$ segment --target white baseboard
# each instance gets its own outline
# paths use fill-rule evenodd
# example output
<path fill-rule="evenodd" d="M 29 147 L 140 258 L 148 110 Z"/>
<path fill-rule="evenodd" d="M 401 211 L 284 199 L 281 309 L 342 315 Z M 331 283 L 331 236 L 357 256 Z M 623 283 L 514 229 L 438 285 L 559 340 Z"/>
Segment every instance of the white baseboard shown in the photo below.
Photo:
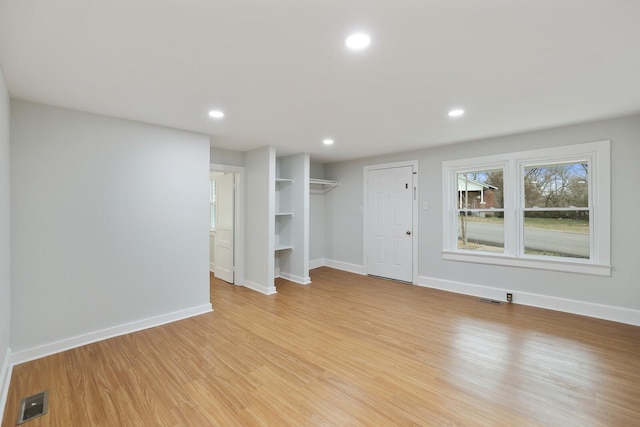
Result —
<path fill-rule="evenodd" d="M 418 285 L 431 288 L 480 297 L 504 301 L 507 292 L 513 293 L 513 303 L 569 313 L 640 326 L 640 311 L 626 308 L 557 297 L 518 291 L 507 289 L 477 285 L 434 278 L 419 276 Z"/>
<path fill-rule="evenodd" d="M 288 273 L 280 272 L 279 277 L 297 283 L 304 285 L 307 285 L 311 283 L 311 278 L 309 277 L 304 278 L 302 277 L 289 274 Z"/>
<path fill-rule="evenodd" d="M 327 260 L 324 258 L 320 258 L 318 259 L 310 260 L 309 263 L 309 269 L 313 269 L 325 266 L 327 265 Z"/>
<path fill-rule="evenodd" d="M 254 282 L 248 281 L 250 280 L 245 280 L 243 284 L 243 286 L 260 293 L 267 295 L 272 295 L 277 293 L 275 286 L 267 287 L 258 284 Z"/>
<path fill-rule="evenodd" d="M 363 265 L 359 265 L 328 259 L 326 259 L 326 266 L 334 268 L 340 270 L 354 273 L 362 275 L 366 275 L 365 269 Z"/>
<path fill-rule="evenodd" d="M 0 425 L 4 424 L 3 423 L 3 417 L 8 395 L 9 387 L 11 379 L 12 369 L 12 364 L 10 363 L 11 355 L 11 348 L 7 348 L 7 350 L 0 368 Z"/>
<path fill-rule="evenodd" d="M 133 322 L 85 334 L 65 339 L 51 343 L 13 353 L 11 357 L 11 364 L 15 365 L 33 360 L 92 343 L 99 341 L 158 326 L 213 311 L 210 303 L 166 314 Z"/>
<path fill-rule="evenodd" d="M 216 273 L 215 272 L 215 267 L 214 263 L 210 263 L 210 272 Z"/>
<path fill-rule="evenodd" d="M 365 267 L 361 265 L 353 264 L 340 261 L 323 258 L 312 260 L 309 261 L 309 269 L 313 269 L 325 266 L 340 270 L 362 275 L 366 275 Z"/>

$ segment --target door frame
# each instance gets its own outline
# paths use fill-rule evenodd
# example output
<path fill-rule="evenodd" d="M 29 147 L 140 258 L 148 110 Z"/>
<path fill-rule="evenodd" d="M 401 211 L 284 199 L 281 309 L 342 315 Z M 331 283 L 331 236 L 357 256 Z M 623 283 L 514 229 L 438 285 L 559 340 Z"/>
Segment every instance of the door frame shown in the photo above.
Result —
<path fill-rule="evenodd" d="M 244 253 L 244 246 L 245 242 L 244 238 L 245 232 L 244 228 L 245 220 L 245 208 L 244 204 L 245 196 L 245 167 L 219 164 L 210 164 L 210 171 L 230 172 L 234 174 L 234 191 L 235 195 L 234 200 L 234 284 L 240 286 L 244 286 L 245 282 Z"/>
<path fill-rule="evenodd" d="M 413 236 L 412 243 L 412 284 L 418 284 L 418 263 L 419 259 L 418 254 L 419 227 L 418 208 L 418 185 L 419 181 L 418 176 L 418 160 L 403 161 L 388 163 L 369 165 L 363 166 L 363 261 L 365 274 L 369 274 L 369 267 L 366 261 L 368 244 L 367 240 L 368 208 L 368 174 L 371 170 L 396 168 L 409 166 L 413 166 L 412 182 L 413 188 L 412 211 L 412 232 Z"/>

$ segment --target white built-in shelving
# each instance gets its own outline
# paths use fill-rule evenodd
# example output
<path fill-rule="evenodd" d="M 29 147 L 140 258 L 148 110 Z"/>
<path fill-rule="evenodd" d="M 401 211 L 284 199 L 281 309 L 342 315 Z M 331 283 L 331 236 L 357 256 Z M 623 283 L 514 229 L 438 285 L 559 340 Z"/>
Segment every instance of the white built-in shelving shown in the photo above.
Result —
<path fill-rule="evenodd" d="M 311 190 L 315 193 L 325 193 L 329 191 L 339 185 L 340 185 L 340 182 L 331 180 L 324 179 L 310 178 L 309 182 Z"/>
<path fill-rule="evenodd" d="M 309 284 L 310 280 L 308 268 L 309 246 L 309 197 L 311 185 L 309 181 L 310 169 L 310 159 L 307 153 L 277 157 L 275 167 L 275 199 L 274 210 L 275 214 L 274 263 L 274 277 L 279 277 L 302 284 Z"/>
<path fill-rule="evenodd" d="M 291 242 L 290 221 L 294 214 L 291 210 L 291 186 L 294 182 L 294 179 L 278 177 L 276 180 L 276 193 L 275 234 L 275 251 L 293 250 L 293 246 Z"/>

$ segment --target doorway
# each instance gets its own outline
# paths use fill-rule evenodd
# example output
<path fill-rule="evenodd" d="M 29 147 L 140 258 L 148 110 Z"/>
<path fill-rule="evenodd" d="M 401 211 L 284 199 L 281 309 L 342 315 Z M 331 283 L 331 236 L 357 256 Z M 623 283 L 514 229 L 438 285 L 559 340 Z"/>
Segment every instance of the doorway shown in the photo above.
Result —
<path fill-rule="evenodd" d="M 417 283 L 417 161 L 364 166 L 364 211 L 364 233 L 363 252 L 366 274 L 412 283 Z"/>
<path fill-rule="evenodd" d="M 244 184 L 244 167 L 210 164 L 210 173 L 211 192 L 210 201 L 211 222 L 210 227 L 210 270 L 219 279 L 238 285 L 244 284 Z"/>

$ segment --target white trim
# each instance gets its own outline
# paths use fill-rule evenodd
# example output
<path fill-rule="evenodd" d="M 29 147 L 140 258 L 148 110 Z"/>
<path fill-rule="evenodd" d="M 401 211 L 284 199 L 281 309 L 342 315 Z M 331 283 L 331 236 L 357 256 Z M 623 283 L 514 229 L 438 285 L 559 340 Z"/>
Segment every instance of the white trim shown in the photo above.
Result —
<path fill-rule="evenodd" d="M 445 260 L 466 262 L 516 267 L 541 269 L 555 271 L 583 274 L 611 277 L 611 266 L 582 262 L 578 260 L 574 262 L 565 262 L 557 259 L 527 258 L 526 259 L 498 254 L 443 251 L 442 258 Z"/>
<path fill-rule="evenodd" d="M 103 340 L 151 328 L 213 311 L 211 304 L 207 303 L 202 305 L 133 322 L 65 339 L 24 350 L 13 353 L 11 357 L 11 364 L 14 365 L 27 362 L 33 360 Z"/>
<path fill-rule="evenodd" d="M 277 293 L 275 286 L 267 287 L 263 286 L 251 281 L 247 280 L 245 280 L 243 284 L 243 286 L 248 288 L 254 291 L 261 293 L 265 295 L 272 295 Z"/>
<path fill-rule="evenodd" d="M 338 261 L 329 259 L 325 259 L 325 265 L 332 268 L 357 274 L 362 275 L 367 275 L 364 265 L 359 265 Z"/>
<path fill-rule="evenodd" d="M 504 301 L 508 292 L 513 294 L 513 302 L 519 304 L 558 311 L 601 319 L 633 325 L 640 326 L 640 310 L 626 308 L 570 299 L 517 291 L 502 288 L 492 287 L 420 276 L 418 286 L 420 286 L 468 295 Z"/>
<path fill-rule="evenodd" d="M 3 417 L 8 395 L 9 388 L 11 380 L 13 366 L 10 362 L 11 356 L 11 348 L 7 348 L 0 371 L 0 425 L 4 424 L 3 423 Z"/>
<path fill-rule="evenodd" d="M 610 140 L 601 141 L 556 147 L 447 161 L 442 162 L 443 206 L 443 259 L 457 261 L 540 269 L 604 276 L 611 276 L 611 260 L 610 256 L 611 240 L 610 226 L 611 216 Z M 593 213 L 590 217 L 590 259 L 585 260 L 559 257 L 526 255 L 523 248 L 522 206 L 524 198 L 522 187 L 522 178 L 523 168 L 527 165 L 544 164 L 548 162 L 570 161 L 583 158 L 589 162 L 590 198 L 589 211 Z M 456 173 L 473 170 L 486 170 L 502 168 L 504 172 L 504 253 L 500 254 L 458 249 L 456 232 L 457 224 L 456 202 L 457 184 Z"/>
<path fill-rule="evenodd" d="M 309 263 L 309 268 L 310 270 L 313 269 L 328 265 L 327 264 L 327 260 L 324 258 L 317 258 L 319 259 L 310 260 Z"/>
<path fill-rule="evenodd" d="M 419 202 L 418 198 L 419 190 L 419 177 L 418 160 L 403 161 L 363 166 L 363 221 L 362 225 L 363 229 L 363 251 L 364 273 L 357 273 L 367 275 L 367 267 L 366 263 L 367 255 L 366 228 L 368 216 L 367 211 L 368 192 L 367 177 L 368 172 L 372 170 L 386 169 L 412 166 L 413 170 L 412 179 L 413 190 L 412 207 L 412 275 L 412 282 L 417 284 L 418 278 L 419 256 L 418 252 L 419 248 Z"/>
<path fill-rule="evenodd" d="M 232 172 L 235 174 L 234 183 L 235 187 L 234 226 L 234 284 L 242 286 L 244 284 L 245 276 L 244 248 L 245 242 L 245 184 L 245 167 L 241 166 L 237 166 L 216 164 L 210 164 L 210 171 L 217 171 Z"/>
<path fill-rule="evenodd" d="M 279 277 L 299 284 L 306 285 L 311 284 L 311 279 L 312 278 L 308 277 L 305 278 L 294 275 L 288 274 L 289 273 L 279 272 Z"/>
<path fill-rule="evenodd" d="M 211 273 L 215 273 L 215 256 L 210 251 L 209 255 L 210 263 L 210 271 Z M 213 238 L 214 242 L 214 248 L 215 246 L 215 238 L 216 234 L 215 230 L 210 230 L 209 239 L 209 248 L 211 248 L 211 238 Z M 214 262 L 210 262 L 212 258 Z"/>

